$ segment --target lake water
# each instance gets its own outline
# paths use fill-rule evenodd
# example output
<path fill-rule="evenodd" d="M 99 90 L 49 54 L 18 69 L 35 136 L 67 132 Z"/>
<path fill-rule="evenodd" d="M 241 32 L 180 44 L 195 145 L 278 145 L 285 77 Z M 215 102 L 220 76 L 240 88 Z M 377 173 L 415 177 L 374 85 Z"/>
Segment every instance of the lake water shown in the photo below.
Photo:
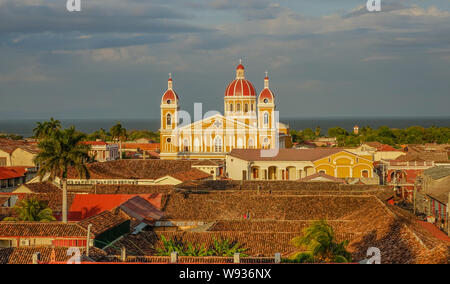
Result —
<path fill-rule="evenodd" d="M 450 117 L 432 118 L 362 118 L 355 117 L 353 118 L 282 118 L 281 121 L 288 124 L 291 129 L 301 130 L 307 128 L 315 128 L 320 125 L 323 134 L 327 133 L 328 128 L 337 127 L 341 127 L 351 131 L 356 124 L 361 127 L 368 126 L 373 128 L 377 128 L 381 126 L 387 126 L 393 128 L 406 128 L 412 126 L 432 127 L 430 126 L 450 127 Z M 79 120 L 61 120 L 63 127 L 67 127 L 73 125 L 79 130 L 86 133 L 91 133 L 101 128 L 108 130 L 119 120 L 127 130 L 148 130 L 157 131 L 160 126 L 160 120 L 130 119 L 125 119 L 121 120 L 113 119 L 108 120 L 106 119 L 99 120 L 89 119 Z M 36 124 L 36 120 L 0 120 L 0 133 L 12 133 L 28 137 L 32 135 L 32 131 Z"/>

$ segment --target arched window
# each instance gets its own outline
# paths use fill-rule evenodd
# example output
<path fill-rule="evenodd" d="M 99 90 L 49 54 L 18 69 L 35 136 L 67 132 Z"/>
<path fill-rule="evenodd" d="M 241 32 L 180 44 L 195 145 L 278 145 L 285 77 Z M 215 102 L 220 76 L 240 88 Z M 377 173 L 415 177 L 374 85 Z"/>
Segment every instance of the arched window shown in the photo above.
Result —
<path fill-rule="evenodd" d="M 217 136 L 216 136 L 214 140 L 214 151 L 217 152 L 222 152 L 222 141 L 221 137 Z"/>
<path fill-rule="evenodd" d="M 188 139 L 184 139 L 183 144 L 183 151 L 185 152 L 189 152 L 189 141 Z"/>
<path fill-rule="evenodd" d="M 251 112 L 255 111 L 254 110 L 254 104 L 252 102 L 251 107 Z"/>
<path fill-rule="evenodd" d="M 168 115 L 167 113 L 166 120 L 166 124 L 168 128 L 171 128 L 172 124 L 172 118 L 170 112 Z"/>
<path fill-rule="evenodd" d="M 238 103 L 236 109 L 237 112 L 240 112 L 241 111 L 241 107 L 240 103 Z"/>
<path fill-rule="evenodd" d="M 264 114 L 264 126 L 266 126 L 266 128 L 269 124 L 269 115 L 266 111 Z"/>
<path fill-rule="evenodd" d="M 247 113 L 248 111 L 248 106 L 247 102 L 244 106 L 244 112 Z"/>
<path fill-rule="evenodd" d="M 229 111 L 232 112 L 233 112 L 233 105 L 231 102 L 229 106 Z"/>

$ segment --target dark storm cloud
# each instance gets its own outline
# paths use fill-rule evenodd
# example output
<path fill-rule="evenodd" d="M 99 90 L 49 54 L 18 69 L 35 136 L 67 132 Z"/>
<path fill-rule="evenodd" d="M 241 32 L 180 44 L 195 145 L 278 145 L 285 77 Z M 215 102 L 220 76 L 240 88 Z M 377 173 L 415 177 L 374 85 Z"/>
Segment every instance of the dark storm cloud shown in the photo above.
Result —
<path fill-rule="evenodd" d="M 17 0 L 6 0 L 0 7 L 0 33 L 12 33 L 68 32 L 73 31 L 94 33 L 123 32 L 169 33 L 197 32 L 209 30 L 188 24 L 182 21 L 191 18 L 192 16 L 164 6 L 144 2 L 133 5 L 121 5 L 117 2 L 112 0 L 98 1 L 91 2 L 87 1 L 82 2 L 82 11 L 78 13 L 70 13 L 66 10 L 65 1 L 51 2 L 41 5 L 25 5 L 23 1 Z"/>

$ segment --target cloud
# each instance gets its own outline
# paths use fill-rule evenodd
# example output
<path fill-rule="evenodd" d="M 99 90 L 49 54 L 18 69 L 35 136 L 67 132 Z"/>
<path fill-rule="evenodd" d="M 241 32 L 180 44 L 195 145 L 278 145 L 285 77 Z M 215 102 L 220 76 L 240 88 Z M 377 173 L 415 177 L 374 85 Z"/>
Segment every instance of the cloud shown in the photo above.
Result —
<path fill-rule="evenodd" d="M 42 83 L 51 81 L 50 77 L 42 73 L 42 71 L 36 63 L 32 65 L 19 67 L 19 68 L 11 72 L 11 71 L 5 74 L 0 73 L 0 82 L 3 83 Z"/>
<path fill-rule="evenodd" d="M 367 57 L 363 59 L 362 58 L 362 62 L 380 61 L 395 60 L 399 59 L 398 57 L 394 56 L 390 56 L 376 55 L 378 56 L 373 56 Z"/>

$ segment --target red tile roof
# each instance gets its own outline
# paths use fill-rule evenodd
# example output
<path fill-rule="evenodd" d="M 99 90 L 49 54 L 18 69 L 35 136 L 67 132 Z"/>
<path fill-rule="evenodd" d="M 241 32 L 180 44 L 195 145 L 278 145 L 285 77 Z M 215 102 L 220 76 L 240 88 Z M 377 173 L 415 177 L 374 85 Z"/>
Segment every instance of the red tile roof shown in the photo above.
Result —
<path fill-rule="evenodd" d="M 25 176 L 25 174 L 27 171 L 27 167 L 0 167 L 0 180 L 17 178 Z"/>
<path fill-rule="evenodd" d="M 91 231 L 95 235 L 99 235 L 128 221 L 129 220 L 120 216 L 109 211 L 105 211 L 98 214 L 78 222 L 78 225 L 87 230 L 89 225 L 92 224 Z"/>
<path fill-rule="evenodd" d="M 36 194 L 45 193 L 56 193 L 54 194 L 60 193 L 62 192 L 60 188 L 57 187 L 57 186 L 50 182 L 39 182 L 37 183 L 32 183 L 24 184 L 23 186 L 27 188 L 33 193 L 38 193 Z"/>
<path fill-rule="evenodd" d="M 131 150 L 139 149 L 145 151 L 156 151 L 160 149 L 160 143 L 123 143 L 122 145 L 122 149 L 124 150 L 133 149 Z"/>
<path fill-rule="evenodd" d="M 82 220 L 98 214 L 105 211 L 109 211 L 120 206 L 121 204 L 138 195 L 124 194 L 77 194 L 74 199 L 70 207 L 69 212 L 78 220 Z M 159 209 L 161 206 L 161 194 L 139 194 L 139 196 L 146 200 Z"/>
<path fill-rule="evenodd" d="M 175 173 L 170 175 L 171 176 L 182 182 L 192 181 L 199 180 L 207 179 L 211 177 L 211 175 L 205 172 L 194 168 L 187 171 Z"/>
<path fill-rule="evenodd" d="M 91 179 L 148 179 L 152 180 L 160 178 L 164 176 L 190 170 L 193 162 L 186 160 L 118 160 L 116 161 L 112 161 L 101 163 L 95 163 L 87 164 Z M 71 179 L 78 179 L 79 177 L 75 169 L 69 167 L 68 178 Z"/>
<path fill-rule="evenodd" d="M 83 228 L 79 226 L 75 223 L 68 223 L 66 224 L 58 222 L 0 222 L 0 237 L 87 237 L 87 232 Z"/>
<path fill-rule="evenodd" d="M 55 261 L 59 263 L 66 263 L 73 256 L 67 256 L 68 248 L 60 247 L 50 248 L 52 247 L 22 247 L 18 248 L 0 248 L 0 264 L 32 264 L 33 253 L 39 252 L 41 259 L 41 263 L 51 263 Z M 94 247 L 90 248 L 90 253 L 89 258 L 96 260 L 101 260 L 107 255 L 104 251 Z M 85 255 L 85 248 L 80 248 L 81 255 Z"/>

